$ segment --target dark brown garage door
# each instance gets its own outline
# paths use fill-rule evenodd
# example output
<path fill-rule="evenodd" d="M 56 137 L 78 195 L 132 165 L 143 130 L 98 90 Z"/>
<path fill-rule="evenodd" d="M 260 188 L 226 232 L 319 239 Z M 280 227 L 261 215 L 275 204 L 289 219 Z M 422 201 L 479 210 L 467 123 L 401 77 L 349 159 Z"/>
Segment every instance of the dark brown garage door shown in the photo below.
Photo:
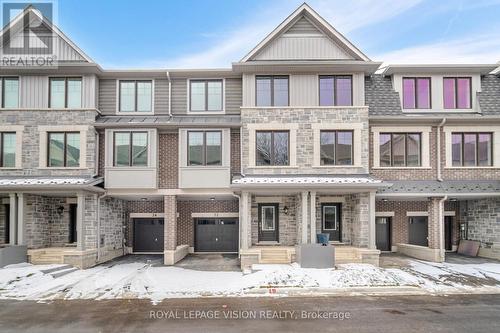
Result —
<path fill-rule="evenodd" d="M 238 252 L 238 221 L 235 219 L 225 219 L 201 218 L 195 220 L 195 251 L 200 252 Z"/>
<path fill-rule="evenodd" d="M 134 219 L 134 252 L 164 252 L 164 220 L 156 218 L 140 218 L 138 219 Z"/>

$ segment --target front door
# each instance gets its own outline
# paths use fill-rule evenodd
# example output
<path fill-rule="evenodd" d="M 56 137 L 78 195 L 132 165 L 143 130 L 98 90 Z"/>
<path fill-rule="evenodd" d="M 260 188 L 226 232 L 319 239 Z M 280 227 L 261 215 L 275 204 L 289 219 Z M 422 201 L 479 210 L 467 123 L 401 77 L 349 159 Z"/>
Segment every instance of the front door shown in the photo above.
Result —
<path fill-rule="evenodd" d="M 417 217 L 409 217 L 409 243 L 413 245 L 428 246 L 428 218 L 425 216 L 421 216 Z"/>
<path fill-rule="evenodd" d="M 134 220 L 134 252 L 164 252 L 164 219 L 152 218 L 138 218 Z"/>
<path fill-rule="evenodd" d="M 452 228 L 453 222 L 453 217 L 451 216 L 445 216 L 445 221 L 444 219 L 445 225 L 444 231 L 445 233 L 445 248 L 447 251 L 451 251 L 452 249 L 452 242 L 453 226 Z"/>
<path fill-rule="evenodd" d="M 332 204 L 328 203 L 323 203 L 322 206 L 322 233 L 327 233 L 330 235 L 329 238 L 330 241 L 336 241 L 341 242 L 341 203 L 335 203 Z"/>
<path fill-rule="evenodd" d="M 391 251 L 391 217 L 376 217 L 376 246 L 378 250 L 383 251 Z"/>
<path fill-rule="evenodd" d="M 259 204 L 258 208 L 259 222 L 259 229 L 258 238 L 259 242 L 262 241 L 266 241 L 279 242 L 279 204 Z"/>
<path fill-rule="evenodd" d="M 77 204 L 70 204 L 69 207 L 69 243 L 76 243 L 77 241 Z"/>

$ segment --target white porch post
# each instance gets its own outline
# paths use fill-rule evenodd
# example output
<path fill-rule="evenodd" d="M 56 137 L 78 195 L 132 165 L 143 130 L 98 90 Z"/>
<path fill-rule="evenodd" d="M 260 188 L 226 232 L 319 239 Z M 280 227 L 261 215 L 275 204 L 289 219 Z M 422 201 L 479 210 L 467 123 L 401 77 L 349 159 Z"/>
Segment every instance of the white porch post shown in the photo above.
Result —
<path fill-rule="evenodd" d="M 316 242 L 316 192 L 311 190 L 310 195 L 310 240 L 311 244 L 315 244 Z"/>
<path fill-rule="evenodd" d="M 240 205 L 240 250 L 247 250 L 249 246 L 248 242 L 249 222 L 249 192 L 242 192 L 241 196 Z"/>
<path fill-rule="evenodd" d="M 308 217 L 309 213 L 308 212 L 308 193 L 307 191 L 303 191 L 302 193 L 301 191 L 301 200 L 302 228 L 302 237 L 301 242 L 302 244 L 306 244 L 308 243 L 308 239 L 307 234 L 308 236 Z"/>
<path fill-rule="evenodd" d="M 81 251 L 85 250 L 85 243 L 84 245 L 85 237 L 84 217 L 85 211 L 84 212 L 85 200 L 85 195 L 82 193 L 78 193 L 77 196 L 77 212 L 76 216 L 77 220 L 77 245 L 76 249 Z"/>
<path fill-rule="evenodd" d="M 20 245 L 26 245 L 26 234 L 25 236 L 26 231 L 24 215 L 25 209 L 25 198 L 23 193 L 18 193 L 17 196 L 17 215 L 16 213 L 17 221 L 17 244 Z"/>
<path fill-rule="evenodd" d="M 9 218 L 9 244 L 14 246 L 17 242 L 17 205 L 16 194 L 14 193 L 10 193 L 9 196 L 9 209 L 10 213 Z"/>
<path fill-rule="evenodd" d="M 371 249 L 376 249 L 376 234 L 375 230 L 376 226 L 376 220 L 375 222 L 376 216 L 376 206 L 375 193 L 376 192 L 373 191 L 369 192 L 369 205 L 368 210 L 369 215 L 368 232 L 369 232 L 368 237 L 368 248 Z"/>

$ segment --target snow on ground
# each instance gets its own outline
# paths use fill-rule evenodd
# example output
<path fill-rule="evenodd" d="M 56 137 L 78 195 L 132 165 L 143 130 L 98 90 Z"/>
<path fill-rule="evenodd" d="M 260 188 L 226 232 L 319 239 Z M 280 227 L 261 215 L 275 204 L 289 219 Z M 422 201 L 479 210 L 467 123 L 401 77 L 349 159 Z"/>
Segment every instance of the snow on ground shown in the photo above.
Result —
<path fill-rule="evenodd" d="M 335 290 L 345 290 L 351 288 L 390 287 L 417 287 L 430 292 L 470 291 L 476 288 L 488 287 L 500 291 L 500 264 L 493 263 L 481 264 L 467 264 L 433 263 L 409 259 L 407 267 L 386 269 L 367 264 L 349 264 L 341 265 L 336 269 L 311 269 L 301 268 L 297 264 L 287 265 L 255 265 L 253 273 L 214 271 L 199 271 L 176 267 L 154 267 L 148 263 L 138 262 L 116 263 L 73 272 L 57 278 L 41 272 L 52 266 L 23 264 L 8 266 L 0 270 L 0 299 L 50 300 L 55 299 L 92 299 L 145 298 L 157 302 L 165 298 L 209 296 L 234 296 L 246 294 L 264 288 L 317 288 Z"/>

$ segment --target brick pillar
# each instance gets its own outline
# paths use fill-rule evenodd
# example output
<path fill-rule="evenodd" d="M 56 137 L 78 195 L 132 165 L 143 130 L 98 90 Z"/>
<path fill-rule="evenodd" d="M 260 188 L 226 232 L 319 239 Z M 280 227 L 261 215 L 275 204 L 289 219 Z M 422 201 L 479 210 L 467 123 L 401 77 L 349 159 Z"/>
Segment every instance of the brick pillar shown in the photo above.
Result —
<path fill-rule="evenodd" d="M 432 197 L 434 198 L 430 198 L 428 208 L 428 247 L 431 249 L 438 250 L 437 253 L 436 261 L 444 261 L 444 205 L 441 198 L 437 197 L 438 198 Z"/>
<path fill-rule="evenodd" d="M 166 195 L 164 198 L 164 251 L 175 251 L 177 244 L 177 214 L 176 195 Z"/>

